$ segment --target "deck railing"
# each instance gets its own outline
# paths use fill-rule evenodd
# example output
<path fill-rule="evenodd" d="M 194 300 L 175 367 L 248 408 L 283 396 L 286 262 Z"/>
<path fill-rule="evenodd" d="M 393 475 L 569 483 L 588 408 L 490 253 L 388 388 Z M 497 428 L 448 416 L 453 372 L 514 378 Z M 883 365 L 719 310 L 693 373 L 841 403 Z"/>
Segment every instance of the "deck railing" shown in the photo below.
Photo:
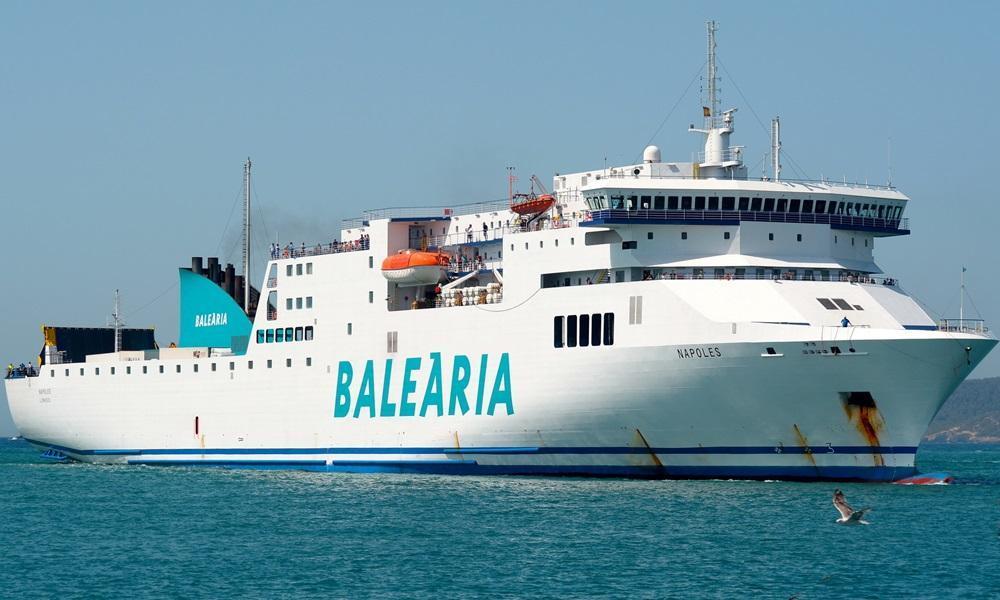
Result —
<path fill-rule="evenodd" d="M 943 319 L 938 322 L 938 328 L 940 331 L 960 333 L 967 333 L 983 335 L 988 334 L 989 330 L 985 325 L 985 321 L 981 319 Z"/>

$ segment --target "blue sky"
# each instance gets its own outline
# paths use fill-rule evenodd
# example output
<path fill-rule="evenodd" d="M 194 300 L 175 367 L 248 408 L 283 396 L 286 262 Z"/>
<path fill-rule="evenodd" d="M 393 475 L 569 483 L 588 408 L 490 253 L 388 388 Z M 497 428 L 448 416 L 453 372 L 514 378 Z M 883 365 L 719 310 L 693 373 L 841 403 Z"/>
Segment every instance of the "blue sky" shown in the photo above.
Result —
<path fill-rule="evenodd" d="M 115 288 L 122 289 L 125 319 L 132 326 L 156 326 L 161 345 L 177 339 L 175 271 L 194 255 L 220 255 L 238 264 L 236 216 L 228 220 L 240 192 L 242 160 L 253 157 L 260 228 L 279 239 L 312 242 L 336 237 L 341 219 L 363 208 L 469 202 L 504 197 L 506 165 L 541 176 L 634 161 L 704 61 L 706 19 L 718 20 L 723 105 L 740 107 L 734 143 L 745 144 L 747 161 L 756 176 L 769 142 L 762 125 L 781 115 L 787 176 L 886 182 L 888 138 L 892 139 L 893 182 L 913 199 L 908 211 L 914 235 L 878 241 L 877 261 L 936 314 L 957 315 L 960 266 L 968 266 L 969 314 L 1000 324 L 1000 292 L 994 244 L 998 219 L 993 183 L 1000 46 L 993 31 L 1000 9 L 993 3 L 867 2 L 806 3 L 530 2 L 281 3 L 259 2 L 5 2 L 0 4 L 0 248 L 7 263 L 0 298 L 0 359 L 17 363 L 31 358 L 41 346 L 40 324 L 104 325 Z M 698 81 L 654 139 L 667 159 L 688 160 L 700 139 L 684 130 L 701 114 Z M 974 376 L 1000 376 L 1000 352 L 979 367 Z M 0 406 L 0 433 L 13 431 Z"/>

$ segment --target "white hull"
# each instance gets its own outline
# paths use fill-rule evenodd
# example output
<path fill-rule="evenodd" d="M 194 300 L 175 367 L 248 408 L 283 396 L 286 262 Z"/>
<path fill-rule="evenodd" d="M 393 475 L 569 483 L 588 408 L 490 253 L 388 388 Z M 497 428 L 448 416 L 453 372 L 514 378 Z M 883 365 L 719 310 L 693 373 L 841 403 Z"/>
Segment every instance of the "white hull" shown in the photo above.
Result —
<path fill-rule="evenodd" d="M 371 416 L 367 408 L 338 419 L 334 414 L 339 362 L 354 364 L 354 378 L 348 388 L 356 398 L 364 361 L 373 359 L 376 406 L 381 402 L 385 355 L 364 354 L 326 344 L 296 354 L 291 368 L 275 353 L 273 369 L 264 368 L 264 355 L 179 361 L 148 361 L 166 373 L 122 373 L 94 375 L 91 364 L 46 366 L 39 378 L 7 381 L 12 414 L 25 438 L 83 461 L 422 472 L 619 475 L 654 477 L 722 477 L 893 480 L 913 474 L 916 447 L 939 406 L 996 342 L 977 336 L 936 332 L 757 324 L 717 324 L 702 343 L 638 343 L 627 326 L 619 325 L 615 346 L 588 348 L 553 348 L 550 330 L 526 324 L 505 331 L 503 314 L 459 309 L 394 313 L 401 339 L 413 340 L 394 360 L 387 399 L 398 406 L 402 393 L 402 368 L 406 358 L 421 357 L 422 368 L 413 372 L 415 410 L 421 410 L 433 352 L 440 352 L 445 386 L 441 416 L 434 405 L 422 416 Z M 449 416 L 449 393 L 455 355 L 470 356 L 469 412 L 462 416 L 460 404 Z M 876 398 L 875 440 L 845 411 L 845 393 L 864 390 Z M 500 405 L 492 416 L 486 413 L 501 354 L 509 355 L 512 414 Z M 592 288 L 595 295 L 613 296 L 637 285 L 657 286 L 669 302 L 671 288 L 712 282 L 652 282 Z M 446 317 L 458 335 L 434 337 L 426 322 Z M 476 414 L 480 356 L 488 355 L 481 414 Z M 709 323 L 689 323 L 657 337 L 686 339 L 685 329 L 711 331 Z M 771 282 L 726 282 L 731 286 L 776 286 Z M 561 302 L 556 289 L 538 305 Z M 647 299 L 647 320 L 655 321 L 657 313 Z M 821 352 L 837 344 L 840 356 Z M 798 283 L 801 287 L 848 284 Z M 308 353 L 313 366 L 302 365 Z"/>

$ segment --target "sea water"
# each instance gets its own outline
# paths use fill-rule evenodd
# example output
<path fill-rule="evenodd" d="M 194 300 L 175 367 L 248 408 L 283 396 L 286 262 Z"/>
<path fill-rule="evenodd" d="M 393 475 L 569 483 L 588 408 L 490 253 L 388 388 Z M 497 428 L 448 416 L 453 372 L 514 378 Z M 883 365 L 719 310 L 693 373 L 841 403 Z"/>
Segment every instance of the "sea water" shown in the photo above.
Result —
<path fill-rule="evenodd" d="M 926 446 L 917 457 L 923 471 L 950 471 L 958 481 L 948 486 L 720 481 L 647 481 L 608 479 L 322 474 L 305 472 L 51 464 L 24 442 L 0 441 L 0 596 L 48 597 L 193 598 L 535 597 L 764 598 L 1000 598 L 1000 446 Z M 835 487 L 841 487 L 854 507 L 872 506 L 869 526 L 840 526 L 830 498 Z"/>

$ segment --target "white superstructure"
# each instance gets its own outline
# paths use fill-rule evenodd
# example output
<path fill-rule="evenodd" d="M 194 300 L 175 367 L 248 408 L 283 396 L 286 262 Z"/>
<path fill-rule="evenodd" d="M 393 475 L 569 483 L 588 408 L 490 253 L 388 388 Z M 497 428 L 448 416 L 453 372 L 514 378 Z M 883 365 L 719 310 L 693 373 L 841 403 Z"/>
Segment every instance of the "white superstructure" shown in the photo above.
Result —
<path fill-rule="evenodd" d="M 466 206 L 375 210 L 345 223 L 340 243 L 278 250 L 268 265 L 245 351 L 236 341 L 224 348 L 204 346 L 93 356 L 83 363 L 43 365 L 38 376 L 6 380 L 10 408 L 22 435 L 39 446 L 77 460 L 142 464 L 190 464 L 353 471 L 890 480 L 912 475 L 918 442 L 944 400 L 997 343 L 979 322 L 960 320 L 937 323 L 874 261 L 875 242 L 910 232 L 904 214 L 908 198 L 892 187 L 800 181 L 748 179 L 740 148 L 730 145 L 735 110 L 720 112 L 715 91 L 714 28 L 710 26 L 710 103 L 705 110 L 704 153 L 694 162 L 663 162 L 656 146 L 644 149 L 642 163 L 554 176 L 552 205 L 539 214 L 516 214 L 507 201 Z M 229 326 L 227 312 L 209 307 L 190 315 L 192 331 Z"/>

